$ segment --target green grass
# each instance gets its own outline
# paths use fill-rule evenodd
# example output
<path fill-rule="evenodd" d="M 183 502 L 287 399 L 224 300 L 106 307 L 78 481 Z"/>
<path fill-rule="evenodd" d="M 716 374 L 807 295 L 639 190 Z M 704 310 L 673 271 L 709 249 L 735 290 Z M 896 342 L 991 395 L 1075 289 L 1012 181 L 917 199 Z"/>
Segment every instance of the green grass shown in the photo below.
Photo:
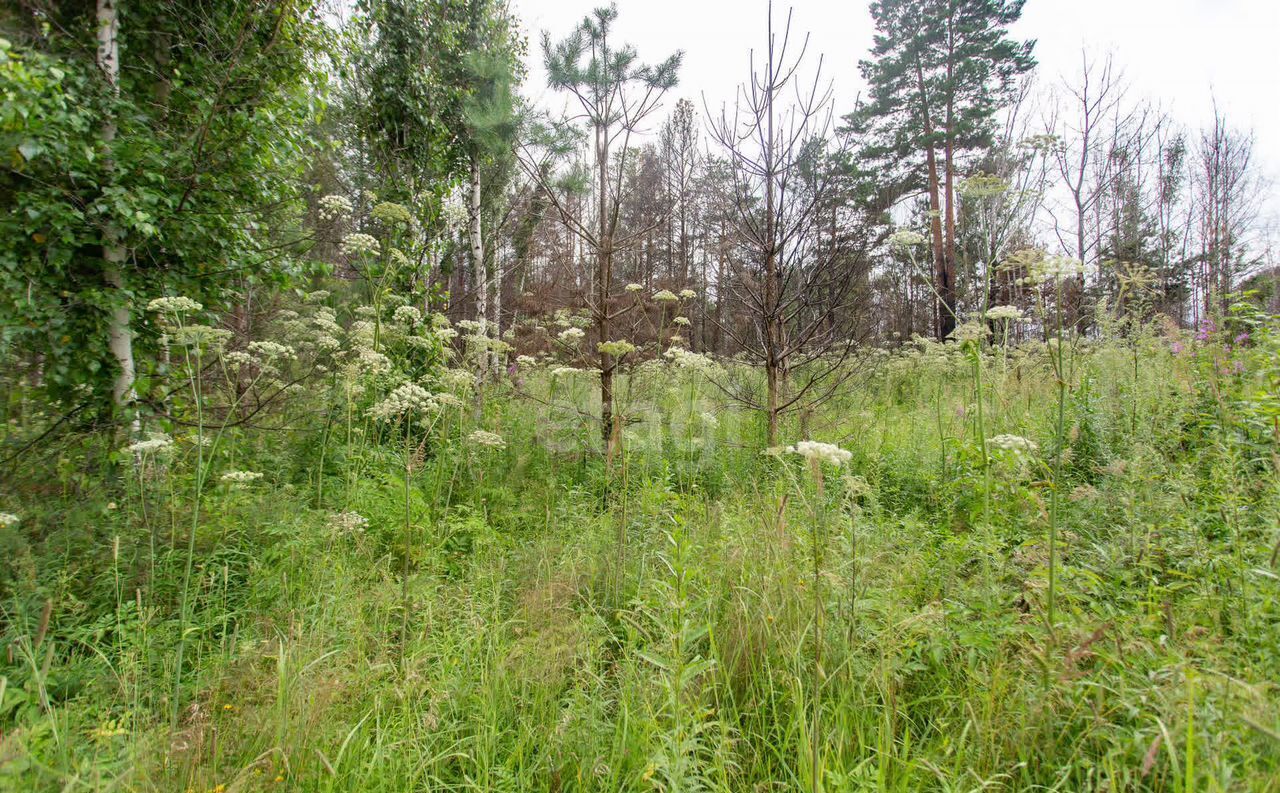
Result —
<path fill-rule="evenodd" d="M 1047 356 L 1036 347 L 983 359 L 984 393 L 975 394 L 969 364 L 953 351 L 874 358 L 835 398 L 785 436 L 835 441 L 854 455 L 846 469 L 826 469 L 821 497 L 795 457 L 761 455 L 759 417 L 724 404 L 718 389 L 670 373 L 625 384 L 626 456 L 606 469 L 592 424 L 491 386 L 481 422 L 458 414 L 425 446 L 410 475 L 411 558 L 405 560 L 403 448 L 366 423 L 348 444 L 344 410 L 301 404 L 271 431 L 234 430 L 218 459 L 267 474 L 249 488 L 207 487 L 196 536 L 178 723 L 170 728 L 193 478 L 188 451 L 139 487 L 126 462 L 113 478 L 100 462 L 111 441 L 87 435 L 40 454 L 4 486 L 2 507 L 23 517 L 3 534 L 4 655 L 0 657 L 0 790 L 333 791 L 810 790 L 816 737 L 824 790 L 1280 790 L 1280 579 L 1272 553 L 1280 511 L 1275 449 L 1252 375 L 1219 374 L 1210 347 L 1180 358 L 1151 341 L 1135 360 L 1121 342 L 1082 350 L 1065 411 L 1056 627 L 1046 630 L 1047 534 L 1057 404 Z M 986 434 L 1017 433 L 1039 443 L 1032 460 L 995 458 L 986 472 L 973 408 L 983 398 Z M 821 734 L 813 735 L 813 537 L 822 542 Z M 523 389 L 591 411 L 591 388 L 526 373 Z M 363 533 L 334 535 L 328 515 L 347 508 L 369 518 Z M 478 425 L 504 435 L 505 450 L 470 449 L 463 440 Z M 400 645 L 404 568 L 409 569 L 408 642 Z"/>

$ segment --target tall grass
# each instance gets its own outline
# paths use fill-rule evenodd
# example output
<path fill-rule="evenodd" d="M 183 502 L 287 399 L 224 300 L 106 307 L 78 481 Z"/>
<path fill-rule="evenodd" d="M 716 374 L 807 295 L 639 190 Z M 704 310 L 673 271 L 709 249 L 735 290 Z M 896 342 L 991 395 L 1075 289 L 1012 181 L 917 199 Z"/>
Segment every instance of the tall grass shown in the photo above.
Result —
<path fill-rule="evenodd" d="M 227 448 L 178 447 L 164 466 L 143 465 L 115 491 L 92 473 L 51 489 L 44 471 L 61 457 L 89 461 L 97 439 L 83 435 L 9 480 L 3 505 L 23 520 L 4 535 L 4 654 L 0 656 L 0 790 L 564 791 L 569 790 L 1274 790 L 1280 775 L 1280 578 L 1275 565 L 1275 437 L 1258 398 L 1261 334 L 1251 348 L 1231 350 L 1216 341 L 1177 355 L 1159 335 L 1140 338 L 1142 367 L 1127 343 L 1094 344 L 1067 362 L 1061 345 L 961 352 L 952 345 L 874 356 L 857 379 L 808 421 L 810 436 L 845 447 L 853 459 L 815 482 L 748 443 L 759 419 L 728 404 L 712 383 L 654 367 L 638 375 L 620 467 L 573 443 L 578 415 L 546 407 L 568 402 L 589 415 L 591 392 L 536 368 L 524 374 L 528 400 L 491 381 L 480 417 L 457 409 L 424 437 L 403 423 L 382 438 L 344 391 L 324 404 L 304 396 L 273 433 L 231 428 L 237 464 L 268 475 L 201 509 L 205 469 L 227 462 Z M 1026 461 L 989 454 L 985 439 L 996 432 L 1030 437 L 1045 451 Z M 502 431 L 507 448 L 478 454 L 462 441 L 477 425 Z M 173 548 L 152 539 L 158 506 L 173 509 L 178 543 Z M 335 533 L 334 511 L 357 511 L 368 527 Z"/>

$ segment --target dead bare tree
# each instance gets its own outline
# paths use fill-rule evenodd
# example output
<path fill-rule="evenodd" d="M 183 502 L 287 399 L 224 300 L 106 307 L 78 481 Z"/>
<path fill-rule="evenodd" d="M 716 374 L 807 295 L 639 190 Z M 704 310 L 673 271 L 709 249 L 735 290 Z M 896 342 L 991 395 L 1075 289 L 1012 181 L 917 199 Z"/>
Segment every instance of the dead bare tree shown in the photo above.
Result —
<path fill-rule="evenodd" d="M 1259 184 L 1253 159 L 1253 136 L 1232 129 L 1216 105 L 1212 126 L 1201 133 L 1194 179 L 1195 209 L 1198 215 L 1199 258 L 1200 262 L 1199 284 L 1205 316 L 1212 314 L 1216 300 L 1220 309 L 1226 311 L 1227 296 L 1234 290 L 1237 278 L 1246 273 L 1251 264 L 1248 258 L 1248 237 L 1255 229 L 1259 213 L 1258 202 Z"/>
<path fill-rule="evenodd" d="M 838 176 L 838 169 L 813 167 L 814 159 L 831 153 L 832 108 L 830 87 L 821 80 L 821 56 L 811 79 L 801 83 L 800 72 L 808 48 L 807 34 L 796 49 L 791 37 L 791 12 L 781 32 L 774 31 L 773 6 L 769 5 L 765 54 L 759 62 L 752 50 L 749 79 L 740 88 L 732 112 L 724 106 L 714 118 L 708 110 L 709 135 L 723 151 L 730 166 L 733 195 L 732 230 L 739 255 L 728 259 L 731 275 L 726 286 L 740 304 L 748 321 L 742 325 L 724 323 L 720 329 L 742 350 L 748 362 L 764 369 L 767 389 L 763 403 L 745 387 L 726 388 L 732 398 L 767 415 L 767 445 L 776 445 L 780 416 L 826 400 L 849 373 L 847 363 L 855 341 L 832 319 L 845 308 L 852 281 L 832 265 L 843 252 L 838 244 L 823 243 L 823 199 Z"/>

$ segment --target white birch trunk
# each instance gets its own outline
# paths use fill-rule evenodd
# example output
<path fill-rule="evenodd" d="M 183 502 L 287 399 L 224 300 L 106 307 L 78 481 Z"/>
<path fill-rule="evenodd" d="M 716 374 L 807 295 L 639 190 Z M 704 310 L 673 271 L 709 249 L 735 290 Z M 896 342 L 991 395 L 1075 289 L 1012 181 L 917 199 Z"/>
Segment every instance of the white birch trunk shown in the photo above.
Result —
<path fill-rule="evenodd" d="M 482 232 L 481 202 L 482 192 L 480 165 L 476 158 L 472 156 L 470 164 L 470 196 L 469 233 L 476 292 L 476 313 L 480 336 L 487 340 L 489 336 L 488 322 L 489 302 L 489 278 L 485 262 Z M 479 381 L 475 390 L 476 412 L 480 411 L 482 404 L 481 394 L 483 383 L 488 377 L 489 357 L 487 347 L 477 352 L 477 362 Z"/>
<path fill-rule="evenodd" d="M 118 370 L 113 387 L 113 400 L 118 409 L 128 408 L 136 400 L 135 381 L 136 368 L 133 355 L 129 305 L 122 294 L 118 296 L 119 304 L 112 310 L 108 330 L 108 347 L 118 366 Z M 97 0 L 96 12 L 97 30 L 97 63 L 107 81 L 113 96 L 119 92 L 119 57 L 117 0 Z M 104 279 L 108 285 L 122 293 L 124 288 L 123 268 L 126 257 L 125 247 L 119 243 L 119 230 L 109 225 L 105 233 L 106 240 L 103 245 Z M 103 142 L 112 143 L 116 133 L 114 121 L 109 117 L 101 132 Z M 138 419 L 134 417 L 132 427 L 135 434 L 139 431 Z"/>

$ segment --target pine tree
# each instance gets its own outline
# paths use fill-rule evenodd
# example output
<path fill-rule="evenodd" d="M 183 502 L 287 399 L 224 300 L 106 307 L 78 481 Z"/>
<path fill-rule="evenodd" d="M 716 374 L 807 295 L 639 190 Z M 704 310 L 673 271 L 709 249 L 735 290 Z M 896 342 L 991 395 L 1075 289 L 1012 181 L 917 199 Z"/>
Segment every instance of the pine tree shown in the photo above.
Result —
<path fill-rule="evenodd" d="M 543 52 L 550 87 L 570 94 L 578 103 L 580 117 L 591 131 L 596 185 L 596 221 L 594 229 L 557 203 L 560 217 L 595 254 L 594 299 L 589 301 L 599 342 L 609 342 L 611 322 L 618 314 L 610 309 L 613 286 L 614 254 L 635 242 L 647 229 L 623 237 L 618 234 L 623 181 L 631 151 L 631 137 L 658 108 L 665 93 L 676 85 L 683 55 L 680 51 L 653 65 L 640 63 L 635 47 L 616 44 L 611 31 L 618 15 L 616 4 L 595 9 L 564 40 L 554 43 L 544 35 Z M 598 358 L 601 371 L 601 432 L 606 447 L 611 454 L 619 427 L 613 425 L 613 377 L 616 361 L 605 351 Z M 540 178 L 536 169 L 525 168 L 535 178 Z M 555 201 L 554 192 L 548 189 L 546 194 Z"/>
<path fill-rule="evenodd" d="M 860 61 L 860 70 L 870 86 L 870 98 L 845 119 L 865 142 L 860 152 L 861 166 L 878 181 L 876 194 L 892 203 L 909 195 L 925 193 L 929 201 L 934 285 L 938 296 L 934 332 L 943 339 L 955 328 L 957 299 L 956 278 L 956 184 L 963 155 L 990 146 L 995 113 L 1011 99 L 1016 78 L 1033 67 L 1032 41 L 1018 42 L 1008 37 L 1008 27 L 1019 18 L 1025 0 L 875 0 L 870 7 L 877 31 L 870 60 Z"/>

